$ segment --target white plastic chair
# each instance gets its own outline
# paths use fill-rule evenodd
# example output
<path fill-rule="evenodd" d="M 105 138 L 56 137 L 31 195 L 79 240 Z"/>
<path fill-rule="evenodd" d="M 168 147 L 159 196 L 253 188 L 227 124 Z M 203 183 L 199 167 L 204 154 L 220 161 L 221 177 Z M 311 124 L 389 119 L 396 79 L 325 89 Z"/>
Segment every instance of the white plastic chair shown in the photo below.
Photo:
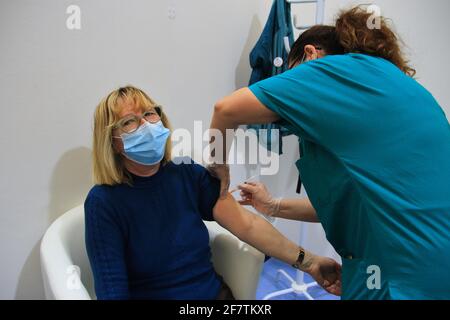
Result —
<path fill-rule="evenodd" d="M 84 230 L 84 209 L 82 205 L 67 212 L 57 219 L 47 230 L 42 240 L 40 248 L 41 266 L 46 298 L 60 300 L 84 300 L 95 299 L 95 294 L 93 277 L 85 247 Z M 213 264 L 216 272 L 222 276 L 231 289 L 236 299 L 241 300 L 251 300 L 255 299 L 258 282 L 264 260 L 264 255 L 254 248 L 242 242 L 229 232 L 214 222 L 205 222 L 209 232 Z"/>

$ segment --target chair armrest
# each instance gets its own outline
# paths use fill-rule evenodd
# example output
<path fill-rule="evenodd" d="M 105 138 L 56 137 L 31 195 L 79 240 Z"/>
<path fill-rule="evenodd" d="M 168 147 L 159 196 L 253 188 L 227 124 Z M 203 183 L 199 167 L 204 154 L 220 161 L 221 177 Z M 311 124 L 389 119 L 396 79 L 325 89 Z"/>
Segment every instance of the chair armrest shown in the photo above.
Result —
<path fill-rule="evenodd" d="M 212 262 L 217 273 L 221 275 L 232 291 L 235 298 L 239 300 L 254 300 L 256 297 L 256 291 L 265 256 L 258 250 L 240 240 L 235 236 L 215 222 L 204 221 L 207 226 L 210 238 L 210 245 L 212 253 Z"/>

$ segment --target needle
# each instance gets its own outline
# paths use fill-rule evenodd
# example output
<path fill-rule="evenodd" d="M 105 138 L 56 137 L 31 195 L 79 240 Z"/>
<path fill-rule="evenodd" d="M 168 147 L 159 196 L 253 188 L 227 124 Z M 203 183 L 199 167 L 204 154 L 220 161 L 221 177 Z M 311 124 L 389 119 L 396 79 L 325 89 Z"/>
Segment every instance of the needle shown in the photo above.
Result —
<path fill-rule="evenodd" d="M 250 180 L 254 179 L 258 177 L 258 175 L 255 175 L 245 180 L 244 183 L 245 183 Z M 233 193 L 239 190 L 239 189 L 240 188 L 236 187 L 228 192 Z"/>

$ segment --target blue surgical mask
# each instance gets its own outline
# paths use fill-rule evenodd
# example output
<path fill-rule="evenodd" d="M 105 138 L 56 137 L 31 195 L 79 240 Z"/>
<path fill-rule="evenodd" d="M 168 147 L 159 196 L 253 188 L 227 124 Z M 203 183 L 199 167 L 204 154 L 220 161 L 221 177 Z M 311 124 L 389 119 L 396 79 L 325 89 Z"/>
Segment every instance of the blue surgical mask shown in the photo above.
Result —
<path fill-rule="evenodd" d="M 154 165 L 158 163 L 163 159 L 165 151 L 165 145 L 170 134 L 170 130 L 164 127 L 163 123 L 160 121 L 153 124 L 146 121 L 146 122 L 139 127 L 135 132 L 121 134 L 124 147 L 124 156 L 137 163 L 145 165 Z"/>

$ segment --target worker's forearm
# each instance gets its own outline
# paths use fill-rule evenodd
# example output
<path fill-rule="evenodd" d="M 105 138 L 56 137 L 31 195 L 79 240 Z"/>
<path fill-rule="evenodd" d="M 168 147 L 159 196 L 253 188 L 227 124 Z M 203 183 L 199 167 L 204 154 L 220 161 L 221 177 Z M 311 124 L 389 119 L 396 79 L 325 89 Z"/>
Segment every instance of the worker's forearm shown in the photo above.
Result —
<path fill-rule="evenodd" d="M 254 214 L 247 210 L 248 214 L 252 214 L 254 216 L 252 220 L 251 228 L 249 228 L 246 234 L 244 234 L 240 237 L 242 241 L 246 242 L 267 255 L 278 259 L 291 265 L 296 262 L 299 254 L 299 246 L 288 239 L 269 223 L 264 219 Z M 305 250 L 305 256 L 301 268 L 303 271 L 307 270 L 314 256 L 314 255 L 306 250 Z M 246 210 L 246 209 L 241 206 L 242 210 Z"/>
<path fill-rule="evenodd" d="M 214 112 L 210 127 L 210 129 L 216 129 L 221 132 L 223 145 L 222 152 L 222 159 L 217 159 L 215 154 L 211 155 L 213 159 L 223 161 L 223 163 L 226 163 L 228 153 L 231 146 L 231 141 L 227 141 L 232 139 L 232 135 L 227 137 L 227 129 L 236 130 L 238 126 L 238 122 L 234 121 L 232 117 L 227 116 L 226 112 L 222 104 L 217 104 L 214 109 Z M 212 139 L 210 142 L 214 142 Z"/>
<path fill-rule="evenodd" d="M 280 211 L 274 216 L 280 218 L 299 221 L 315 223 L 319 222 L 319 220 L 316 211 L 309 200 L 310 199 L 304 198 L 306 199 L 282 199 L 280 205 Z"/>

